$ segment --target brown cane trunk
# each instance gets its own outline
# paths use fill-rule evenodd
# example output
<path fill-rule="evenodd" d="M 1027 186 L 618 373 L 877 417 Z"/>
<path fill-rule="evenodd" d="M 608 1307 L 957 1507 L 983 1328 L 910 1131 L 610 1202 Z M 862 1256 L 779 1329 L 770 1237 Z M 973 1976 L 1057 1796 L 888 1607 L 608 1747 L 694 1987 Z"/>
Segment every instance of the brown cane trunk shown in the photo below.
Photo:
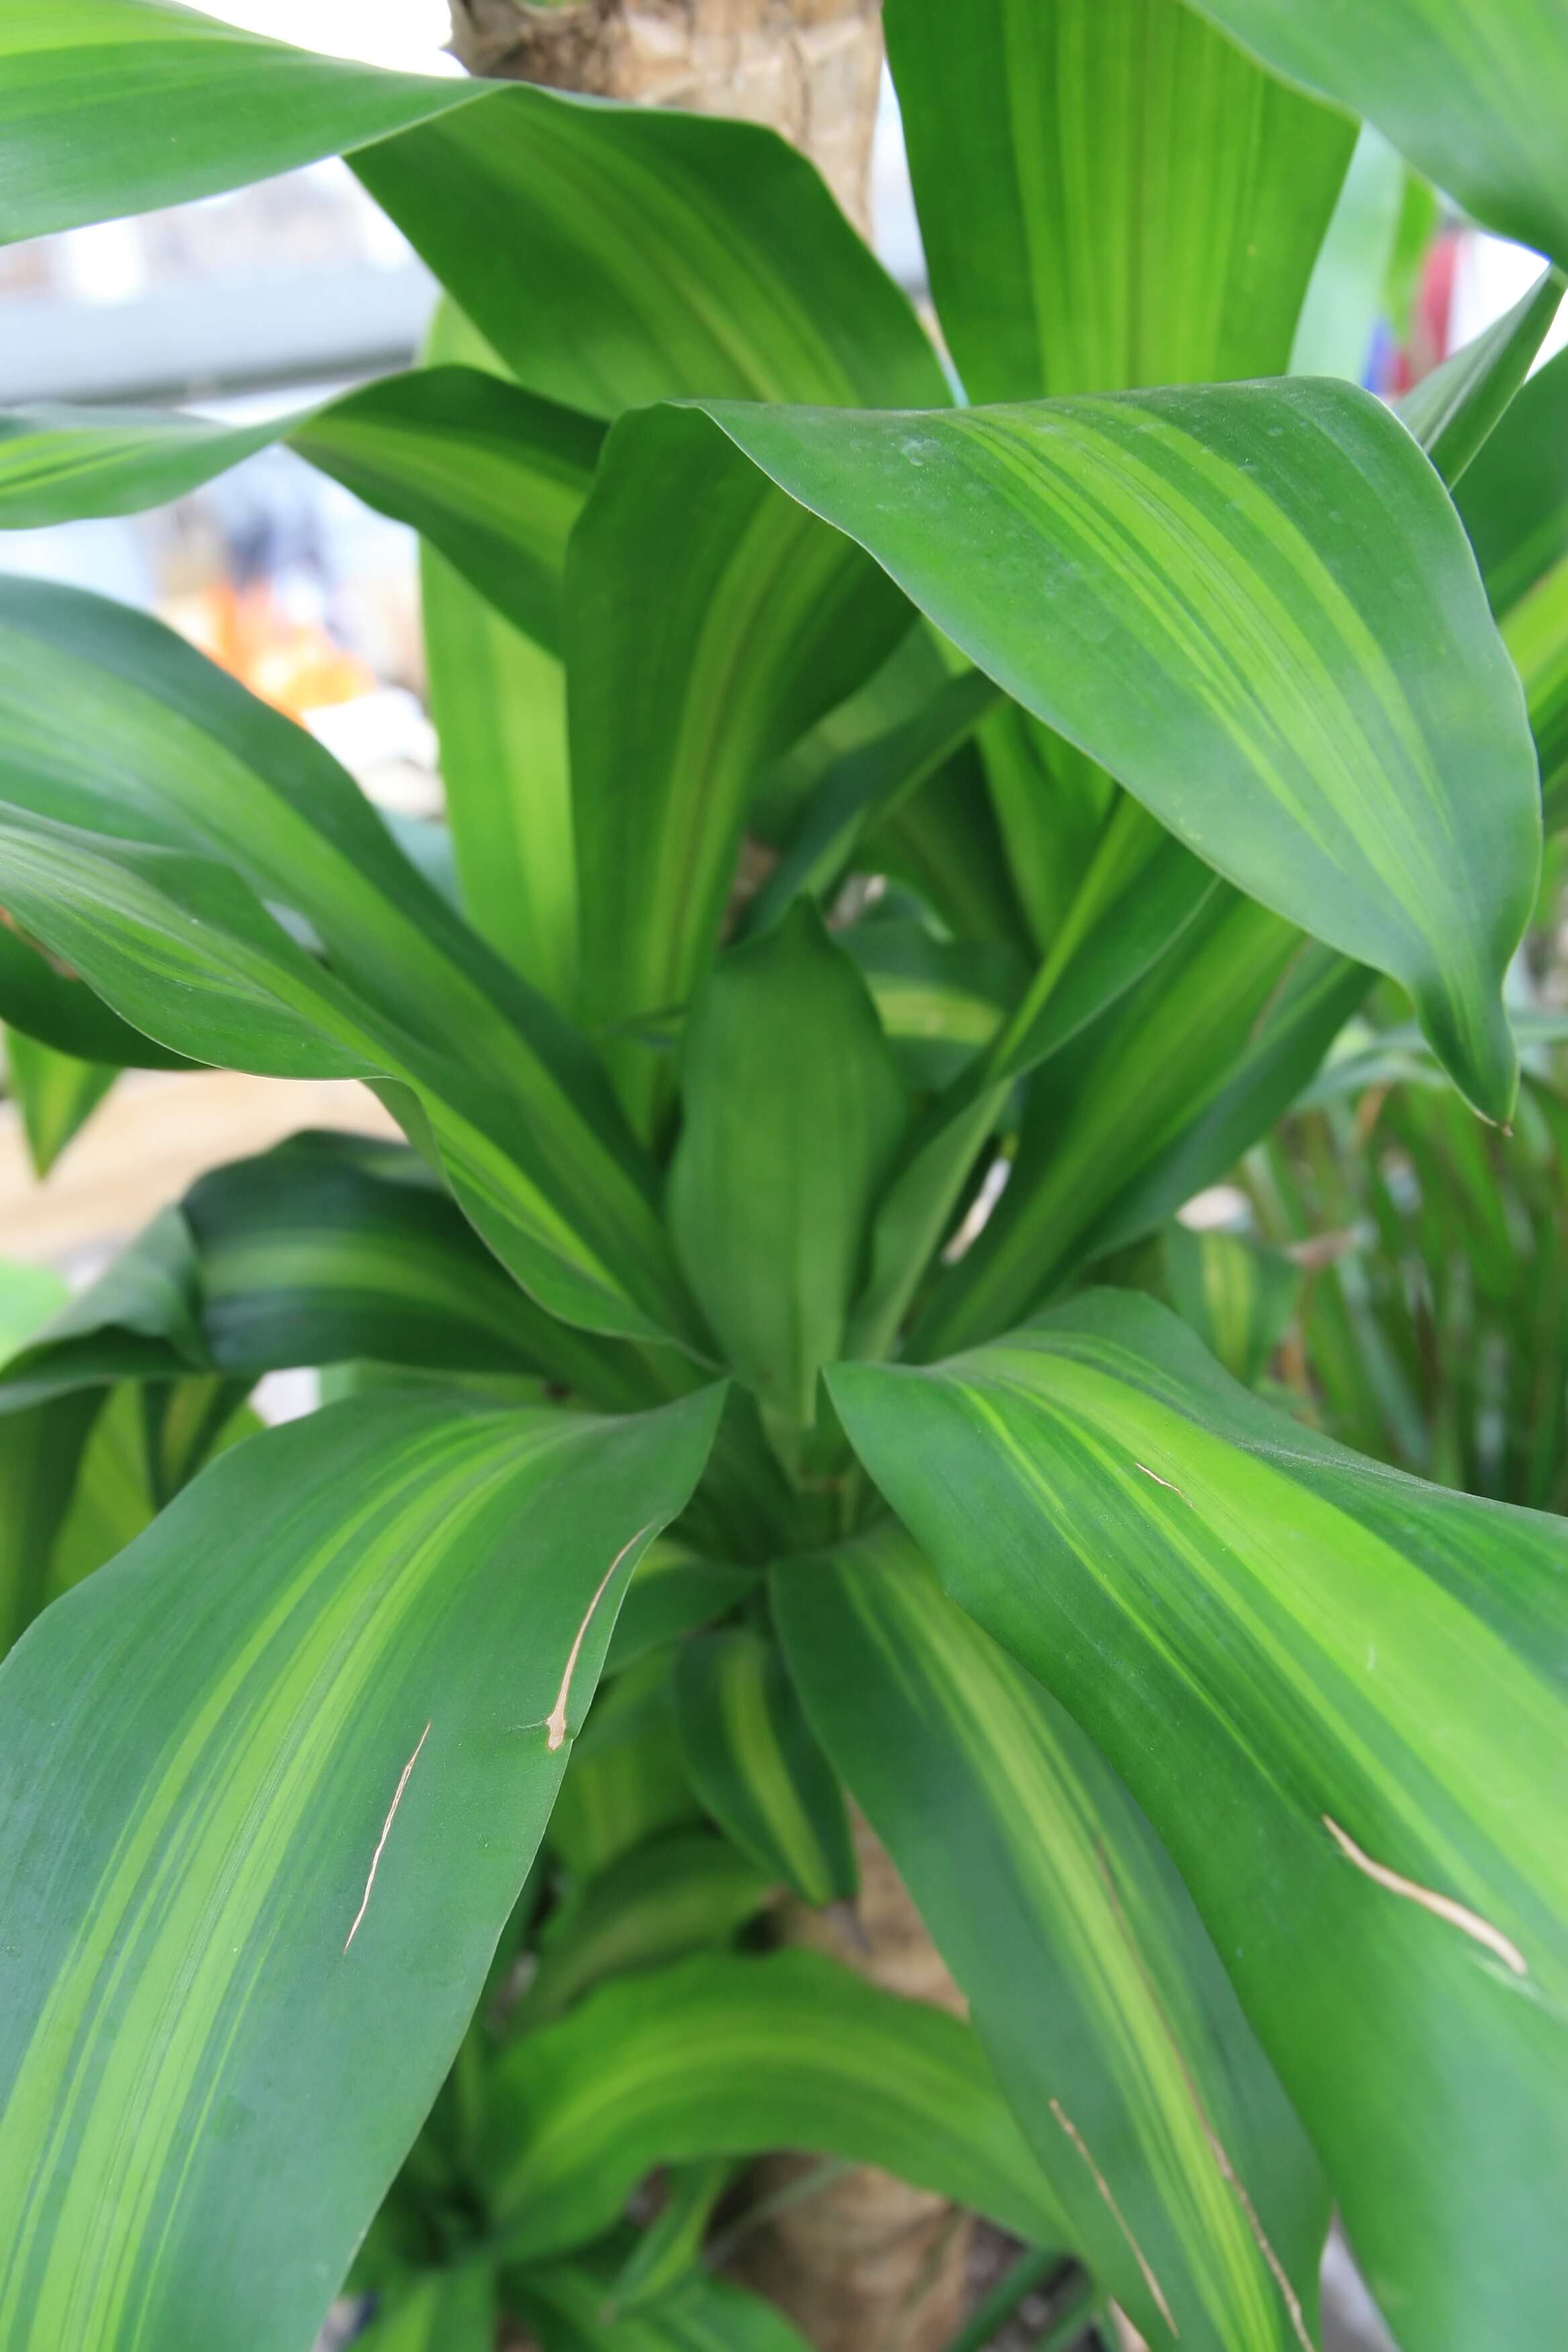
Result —
<path fill-rule="evenodd" d="M 812 158 L 849 216 L 863 231 L 868 226 L 870 160 L 881 64 L 880 0 L 557 0 L 557 5 L 531 5 L 531 0 L 450 0 L 453 51 L 471 72 L 518 79 L 614 99 L 732 116 L 771 125 Z"/>

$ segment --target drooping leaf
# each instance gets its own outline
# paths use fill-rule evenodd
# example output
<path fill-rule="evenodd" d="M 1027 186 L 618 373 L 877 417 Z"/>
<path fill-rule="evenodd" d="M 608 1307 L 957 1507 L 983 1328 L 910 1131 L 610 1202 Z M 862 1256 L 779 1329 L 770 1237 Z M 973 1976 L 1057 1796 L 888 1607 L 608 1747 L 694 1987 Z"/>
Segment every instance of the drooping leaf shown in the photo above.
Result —
<path fill-rule="evenodd" d="M 16 2342 L 207 2342 L 293 2351 L 308 2339 L 451 2058 L 547 1815 L 636 1551 L 687 1499 L 716 1415 L 712 1394 L 655 1416 L 610 1423 L 486 1412 L 389 1395 L 342 1405 L 258 1438 L 216 1463 L 124 1555 L 51 1608 L 0 1670 L 9 1994 L 0 2029 L 0 2162 L 14 2191 L 0 2293 L 0 2336 Z"/>
<path fill-rule="evenodd" d="M 514 2043 L 494 2069 L 484 2178 L 510 2252 L 529 2262 L 586 2242 L 611 2223 L 634 2183 L 656 2164 L 787 2147 L 873 2164 L 989 2215 L 1039 2244 L 1068 2244 L 1071 2233 L 1044 2178 L 1011 2120 L 972 2032 L 948 2015 L 880 1991 L 820 1955 L 795 1949 L 759 1958 L 699 1958 L 635 1980 L 605 1985 L 568 2018 Z"/>
<path fill-rule="evenodd" d="M 1436 185 L 1449 192 L 1487 226 L 1568 263 L 1568 173 L 1560 130 L 1568 93 L 1568 58 L 1555 9 L 1531 0 L 1403 0 L 1375 12 L 1348 11 L 1331 0 L 1197 0 L 1198 10 L 1255 53 L 1268 67 L 1376 124 Z"/>
<path fill-rule="evenodd" d="M 681 1059 L 683 1124 L 668 1179 L 668 1216 L 680 1263 L 735 1371 L 757 1391 L 764 1418 L 787 1445 L 814 1422 L 817 1370 L 839 1352 L 846 1314 L 858 1280 L 869 1210 L 902 1131 L 907 1104 L 896 1066 L 862 979 L 829 938 L 815 908 L 804 900 L 773 930 L 728 952 L 699 996 L 687 1019 Z"/>
<path fill-rule="evenodd" d="M 773 1883 L 735 1847 L 702 1830 L 678 1830 L 632 1846 L 591 1877 L 575 1898 L 552 1915 L 541 1934 L 537 1968 L 511 2017 L 512 2026 L 528 2032 L 562 2015 L 605 1979 L 657 1969 L 698 1951 L 723 1948 L 769 1899 Z"/>
<path fill-rule="evenodd" d="M 1568 1549 L 1560 1521 L 1486 1504 L 1386 1472 L 1284 1420 L 1230 1382 L 1182 1325 L 1145 1297 L 1091 1293 L 1020 1333 L 927 1372 L 843 1366 L 831 1379 L 855 1446 L 960 1601 L 1058 1696 L 1126 1780 L 1174 1857 L 1261 2040 L 1317 2146 L 1368 2283 L 1410 2352 L 1454 2352 L 1491 2332 L 1549 2336 L 1565 2284 L 1558 2212 L 1567 2178 L 1568 1855 L 1563 1849 L 1564 1665 L 1568 1644 Z"/>
<path fill-rule="evenodd" d="M 119 1074 L 114 1066 L 79 1060 L 14 1029 L 5 1034 L 4 1050 L 11 1087 L 18 1107 L 35 1174 L 44 1177 L 108 1092 Z"/>
<path fill-rule="evenodd" d="M 566 537 L 587 489 L 603 436 L 602 425 L 470 366 L 437 366 L 385 379 L 331 403 L 257 425 L 233 426 L 171 412 L 37 408 L 0 415 L 0 529 L 35 529 L 87 516 L 131 514 L 184 496 L 257 451 L 281 439 L 379 510 L 418 530 L 514 625 L 550 648 L 558 643 L 560 591 Z"/>
<path fill-rule="evenodd" d="M 136 614 L 29 583 L 17 633 L 5 641 L 0 739 L 29 750 L 7 762 L 0 900 L 137 1025 L 201 1059 L 281 1076 L 382 1079 L 426 1151 L 440 1152 L 470 1219 L 546 1307 L 574 1321 L 654 1336 L 667 1320 L 694 1328 L 643 1171 L 584 1044 L 500 964 L 411 869 L 349 781 L 312 741 Z M 318 964 L 211 852 L 243 861 L 261 888 L 302 909 L 334 950 L 334 970 Z M 79 629 L 121 672 L 77 658 L 58 641 Z M 76 697 L 68 713 L 46 692 L 49 681 Z M 146 692 L 147 671 L 168 690 L 165 702 Z M 46 641 L 28 636 L 28 625 L 58 626 Z M 201 854 L 184 854 L 184 824 Z"/>
<path fill-rule="evenodd" d="M 749 1628 L 700 1636 L 682 1645 L 673 1668 L 673 1689 L 680 1734 L 693 1785 L 714 1819 L 759 1867 L 790 1885 L 803 1901 L 817 1906 L 854 1897 L 858 1877 L 841 1788 L 801 1708 L 789 1671 L 777 1646 Z"/>
<path fill-rule="evenodd" d="M 1151 2342 L 1297 2352 L 1314 2333 L 1317 2273 L 1330 2201 L 1316 2162 L 1173 1868 L 1125 1790 L 1065 1711 L 948 1598 L 902 1531 L 887 1526 L 819 1561 L 786 1564 L 772 1579 L 774 1612 L 809 1713 L 891 1856 L 963 1992 L 1002 2086 L 1074 2225 L 1076 2242 Z"/>
<path fill-rule="evenodd" d="M 959 10 L 943 0 L 893 0 L 886 18 L 924 247 L 944 336 L 973 402 L 1283 374 L 1303 290 L 1351 152 L 1354 133 L 1341 115 L 1281 85 L 1176 0 L 977 0 Z"/>
<path fill-rule="evenodd" d="M 185 1057 L 157 1045 L 121 1019 L 73 972 L 50 957 L 40 944 L 24 938 L 9 917 L 0 908 L 0 1018 L 10 1027 L 73 1059 L 111 1066 L 189 1066 Z"/>
<path fill-rule="evenodd" d="M 1484 620 L 1476 572 L 1448 501 L 1405 430 L 1353 386 L 1313 382 L 1177 390 L 906 419 L 712 404 L 715 421 L 778 482 L 871 549 L 932 621 L 1017 699 L 1095 756 L 1163 824 L 1247 892 L 1406 984 L 1446 1064 L 1483 1112 L 1506 1118 L 1516 1067 L 1500 999 L 1500 975 L 1526 920 L 1539 860 L 1533 759 L 1515 680 Z"/>

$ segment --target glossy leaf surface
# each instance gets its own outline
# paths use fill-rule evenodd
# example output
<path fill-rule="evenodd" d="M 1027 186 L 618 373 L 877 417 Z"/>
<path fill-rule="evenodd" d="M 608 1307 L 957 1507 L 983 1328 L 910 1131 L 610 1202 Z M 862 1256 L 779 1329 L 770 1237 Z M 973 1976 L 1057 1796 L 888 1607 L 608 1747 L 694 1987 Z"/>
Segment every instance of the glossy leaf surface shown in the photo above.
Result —
<path fill-rule="evenodd" d="M 6 2091 L 0 2163 L 15 2191 L 0 2295 L 0 2341 L 300 2346 L 307 2342 L 450 2060 L 547 1815 L 637 1548 L 682 1506 L 701 1467 L 717 1400 L 711 1395 L 662 1415 L 609 1424 L 459 1410 L 422 1400 L 368 1398 L 259 1437 L 216 1464 L 121 1558 L 50 1609 L 3 1668 L 8 1980 L 0 2063 Z"/>
<path fill-rule="evenodd" d="M 1562 2239 L 1552 2220 L 1568 2179 L 1563 1989 L 1568 1957 L 1563 1675 L 1568 1625 L 1568 1549 L 1561 1522 L 1431 1488 L 1350 1454 L 1271 1412 L 1229 1382 L 1184 1327 L 1133 1294 L 1097 1293 L 968 1358 L 923 1372 L 845 1366 L 832 1376 L 835 1400 L 857 1448 L 960 1602 L 1053 1688 L 1129 1784 L 1176 1862 L 1261 2039 L 1316 2143 L 1368 2282 L 1410 2352 L 1464 2346 L 1501 2323 L 1527 2336 L 1549 2329 L 1563 2289 Z"/>
<path fill-rule="evenodd" d="M 1403 428 L 1355 388 L 1319 382 L 1164 392 L 907 418 L 715 405 L 715 419 L 776 481 L 868 546 L 934 622 L 1015 698 L 1096 757 L 1163 824 L 1247 892 L 1406 984 L 1442 1056 L 1479 1108 L 1503 1119 L 1512 1098 L 1516 1064 L 1500 1000 L 1500 976 L 1526 920 L 1539 860 L 1534 762 L 1516 681 L 1486 625 L 1472 560 L 1441 487 Z"/>

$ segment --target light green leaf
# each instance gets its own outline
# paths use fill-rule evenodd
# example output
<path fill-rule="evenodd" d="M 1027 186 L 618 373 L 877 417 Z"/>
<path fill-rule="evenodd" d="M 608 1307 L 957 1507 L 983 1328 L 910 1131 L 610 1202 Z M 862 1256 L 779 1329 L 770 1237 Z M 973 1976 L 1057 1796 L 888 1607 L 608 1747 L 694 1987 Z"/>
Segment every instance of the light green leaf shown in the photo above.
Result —
<path fill-rule="evenodd" d="M 5 1036 L 5 1057 L 12 1092 L 19 1109 L 34 1171 L 44 1178 L 111 1087 L 120 1072 L 111 1065 L 79 1060 L 14 1029 Z"/>
<path fill-rule="evenodd" d="M 111 1066 L 189 1066 L 185 1057 L 162 1047 L 123 1021 L 73 972 L 50 957 L 41 945 L 25 939 L 12 921 L 0 920 L 0 1016 L 14 1033 L 19 1032 L 73 1059 Z"/>
<path fill-rule="evenodd" d="M 1397 404 L 1397 411 L 1450 489 L 1464 475 L 1516 397 L 1561 305 L 1564 286 L 1563 273 L 1550 268 L 1508 313 L 1431 373 Z M 1535 498 L 1539 501 L 1542 477 L 1535 476 Z"/>
<path fill-rule="evenodd" d="M 713 1393 L 654 1416 L 612 1423 L 488 1412 L 389 1395 L 338 1406 L 244 1444 L 214 1465 L 128 1551 L 48 1611 L 0 1671 L 9 1994 L 0 2029 L 0 2169 L 14 2188 L 0 2294 L 0 2342 L 123 2347 L 201 2340 L 293 2352 L 308 2339 L 451 2060 L 546 1818 L 637 1549 L 682 1507 L 701 1466 L 718 1402 Z"/>
<path fill-rule="evenodd" d="M 1272 69 L 1372 121 L 1438 186 L 1460 201 L 1484 225 L 1563 261 L 1568 261 L 1568 166 L 1560 130 L 1568 96 L 1568 57 L 1555 7 L 1537 0 L 1395 0 L 1375 11 L 1348 11 L 1334 0 L 1196 0 L 1199 10 L 1250 49 Z"/>
<path fill-rule="evenodd" d="M 1228 1381 L 1186 1329 L 1146 1297 L 1100 1292 L 988 1348 L 924 1373 L 847 1365 L 832 1375 L 835 1400 L 857 1449 L 958 1601 L 1057 1694 L 1125 1780 L 1174 1858 L 1255 2027 L 1317 2147 L 1367 2281 L 1408 2352 L 1454 2352 L 1496 2335 L 1550 2339 L 1568 2277 L 1558 2217 L 1568 2181 L 1568 1870 L 1563 1670 L 1568 1661 L 1568 1546 L 1562 1522 L 1435 1489 L 1363 1461 L 1272 1412 Z"/>
<path fill-rule="evenodd" d="M 794 1949 L 761 1958 L 700 1958 L 635 1980 L 608 1984 L 562 2022 L 521 2039 L 494 2070 L 484 2176 L 510 2253 L 530 2262 L 587 2242 L 613 2221 L 634 2183 L 656 2164 L 788 2147 L 875 2165 L 991 2217 L 1040 2245 L 1068 2245 L 1070 2232 L 1048 2186 L 1012 2121 L 972 2032 L 948 2015 L 881 1991 L 817 1954 Z"/>
<path fill-rule="evenodd" d="M 861 977 L 826 934 L 816 908 L 804 901 L 772 931 L 729 952 L 699 995 L 686 1021 L 681 1063 L 684 1122 L 668 1178 L 668 1216 L 680 1263 L 736 1373 L 757 1391 L 764 1420 L 787 1449 L 815 1420 L 817 1370 L 840 1351 L 846 1314 L 858 1282 L 869 1210 L 902 1133 L 907 1104 L 897 1067 Z"/>
<path fill-rule="evenodd" d="M 1348 160 L 1354 133 L 1341 116 L 1283 87 L 1174 0 L 891 0 L 886 20 L 927 260 L 943 332 L 973 401 L 1283 374 L 1302 293 Z"/>
<path fill-rule="evenodd" d="M 601 1694 L 576 1748 L 551 1822 L 550 1846 L 578 1880 L 596 1878 L 656 1836 L 678 1828 L 698 1829 L 703 1818 L 687 1771 L 668 1688 L 668 1662 L 654 1654 L 619 1675 Z M 656 1948 L 662 1927 L 656 1909 L 649 1912 L 648 1929 Z"/>
<path fill-rule="evenodd" d="M 748 1628 L 701 1636 L 683 1644 L 674 1664 L 673 1690 L 681 1740 L 694 1788 L 715 1820 L 761 1869 L 784 1881 L 806 1903 L 816 1906 L 853 1898 L 858 1880 L 842 1790 L 804 1715 L 785 1663 L 775 1644 Z"/>
<path fill-rule="evenodd" d="M 668 2301 L 672 2292 L 700 2273 L 704 2241 L 716 2207 L 734 2177 L 735 2168 L 727 2158 L 717 2158 L 674 2169 L 668 2177 L 664 2204 L 632 2246 L 612 2283 L 605 2308 L 614 2319 Z M 661 2310 L 658 2317 L 664 2323 L 668 2315 Z"/>
<path fill-rule="evenodd" d="M 947 1597 L 903 1533 L 889 1525 L 819 1561 L 784 1565 L 771 1580 L 776 1620 L 808 1711 L 898 1868 L 963 1991 L 996 2075 L 1074 2225 L 1076 2244 L 1151 2342 L 1296 2352 L 1315 2335 L 1317 2273 L 1330 2204 L 1314 2156 L 1249 2028 L 1183 1885 L 1135 1803 L 1068 1714 Z"/>
<path fill-rule="evenodd" d="M 1568 560 L 1564 559 L 1505 615 L 1502 636 L 1524 686 L 1541 766 L 1545 825 L 1549 833 L 1562 829 L 1568 810 Z"/>
<path fill-rule="evenodd" d="M 1018 700 L 1098 759 L 1165 825 L 1248 894 L 1405 983 L 1447 1066 L 1487 1116 L 1507 1118 L 1517 1071 L 1500 1000 L 1500 975 L 1527 920 L 1540 857 L 1534 765 L 1516 681 L 1485 623 L 1478 580 L 1451 506 L 1410 437 L 1374 401 L 1348 385 L 1317 382 L 1174 391 L 901 418 L 713 404 L 713 417 L 781 485 L 870 548 L 936 625 Z"/>
<path fill-rule="evenodd" d="M 863 975 L 881 1023 L 910 1085 L 917 1089 L 935 1091 L 948 1087 L 995 1038 L 1023 992 L 1024 967 L 1017 954 L 1002 940 L 939 939 L 922 921 L 887 916 L 875 908 L 868 918 L 834 935 Z"/>
<path fill-rule="evenodd" d="M 722 1948 L 771 1900 L 772 1884 L 742 1853 L 704 1830 L 679 1830 L 647 1840 L 616 1855 L 546 1922 L 541 1933 L 537 1969 L 511 2015 L 513 2027 L 530 2031 L 560 2016 L 605 1979 L 658 1968 L 698 1951 Z"/>

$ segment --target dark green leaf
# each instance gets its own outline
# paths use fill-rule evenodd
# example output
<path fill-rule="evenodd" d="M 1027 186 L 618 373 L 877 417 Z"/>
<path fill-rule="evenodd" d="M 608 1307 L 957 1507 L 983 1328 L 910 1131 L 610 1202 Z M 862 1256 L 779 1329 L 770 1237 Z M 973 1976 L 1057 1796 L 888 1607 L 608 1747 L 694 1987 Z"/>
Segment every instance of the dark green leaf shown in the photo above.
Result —
<path fill-rule="evenodd" d="M 560 2016 L 606 1978 L 658 1968 L 695 1952 L 723 1948 L 770 1900 L 771 1882 L 734 1847 L 703 1831 L 684 1830 L 649 1839 L 616 1856 L 563 1908 L 553 1913 L 541 1934 L 537 1968 L 513 2013 L 512 2024 L 529 2030 Z"/>

